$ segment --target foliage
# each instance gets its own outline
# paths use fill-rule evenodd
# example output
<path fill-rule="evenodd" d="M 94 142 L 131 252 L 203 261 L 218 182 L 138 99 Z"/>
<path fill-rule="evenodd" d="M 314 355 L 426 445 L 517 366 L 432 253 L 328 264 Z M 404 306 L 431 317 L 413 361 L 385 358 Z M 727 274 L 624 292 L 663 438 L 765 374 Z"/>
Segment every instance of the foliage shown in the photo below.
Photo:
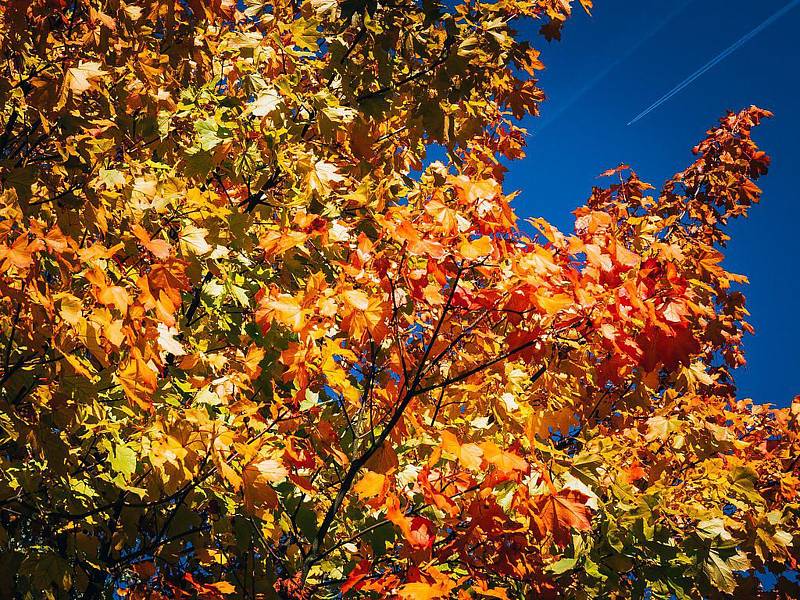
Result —
<path fill-rule="evenodd" d="M 556 38 L 571 9 L 569 0 L 506 0 L 454 3 L 360 0 L 247 0 L 8 0 L 0 5 L 0 291 L 0 586 L 20 597 L 241 598 L 354 596 L 411 598 L 486 597 L 755 597 L 764 570 L 777 574 L 779 594 L 798 595 L 788 576 L 798 560 L 798 402 L 784 410 L 737 399 L 731 369 L 743 364 L 742 337 L 749 330 L 740 277 L 722 267 L 726 224 L 761 198 L 755 181 L 769 165 L 749 133 L 768 112 L 755 108 L 727 115 L 695 149 L 696 161 L 655 193 L 625 165 L 606 173 L 611 184 L 593 191 L 568 235 L 537 219 L 524 234 L 503 188 L 504 161 L 522 158 L 525 134 L 517 119 L 536 114 L 543 95 L 537 86 L 538 52 L 514 30 L 525 19 L 540 20 L 545 37 Z M 447 162 L 425 160 L 432 144 L 445 148 Z"/>

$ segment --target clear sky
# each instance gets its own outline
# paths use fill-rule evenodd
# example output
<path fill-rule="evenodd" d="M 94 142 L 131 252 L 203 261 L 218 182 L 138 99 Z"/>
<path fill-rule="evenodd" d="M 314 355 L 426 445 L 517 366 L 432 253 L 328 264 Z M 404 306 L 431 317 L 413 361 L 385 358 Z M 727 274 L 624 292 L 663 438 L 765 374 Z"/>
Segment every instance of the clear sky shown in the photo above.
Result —
<path fill-rule="evenodd" d="M 800 390 L 800 274 L 798 267 L 800 152 L 800 5 L 790 11 L 675 96 L 633 125 L 626 124 L 691 74 L 787 4 L 788 0 L 596 0 L 592 17 L 577 12 L 566 25 L 560 42 L 538 42 L 546 68 L 540 81 L 548 97 L 540 118 L 525 122 L 530 134 L 527 159 L 512 164 L 505 189 L 522 191 L 515 204 L 520 217 L 543 216 L 563 230 L 572 230 L 572 210 L 584 202 L 599 173 L 622 162 L 634 167 L 643 179 L 657 186 L 692 161 L 691 149 L 725 111 L 755 104 L 775 112 L 775 117 L 758 128 L 753 137 L 774 159 L 769 175 L 759 182 L 765 193 L 762 204 L 753 208 L 750 218 L 732 224 L 726 262 L 729 270 L 748 275 L 751 283 L 745 290 L 756 334 L 746 339 L 747 366 L 736 372 L 740 397 L 786 406 Z"/>

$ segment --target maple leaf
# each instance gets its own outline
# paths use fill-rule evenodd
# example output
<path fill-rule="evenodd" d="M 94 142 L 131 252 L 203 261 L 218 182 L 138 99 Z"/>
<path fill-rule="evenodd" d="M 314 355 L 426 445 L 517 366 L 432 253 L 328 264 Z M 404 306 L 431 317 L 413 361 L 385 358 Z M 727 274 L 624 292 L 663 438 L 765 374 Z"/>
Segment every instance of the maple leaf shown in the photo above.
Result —
<path fill-rule="evenodd" d="M 142 226 L 136 223 L 131 229 L 134 234 L 143 246 L 153 254 L 157 258 L 163 260 L 167 259 L 170 254 L 170 244 L 165 240 L 157 238 L 153 240 Z"/>
<path fill-rule="evenodd" d="M 382 474 L 371 471 L 367 471 L 362 479 L 354 486 L 353 491 L 363 500 L 379 495 L 384 490 L 386 481 L 386 476 Z"/>
<path fill-rule="evenodd" d="M 294 331 L 299 331 L 303 329 L 306 321 L 305 311 L 297 299 L 287 294 L 283 294 L 279 298 L 266 301 L 263 305 L 262 315 L 265 309 L 278 321 L 290 327 Z"/>
<path fill-rule="evenodd" d="M 489 463 L 493 465 L 503 473 L 510 474 L 515 471 L 526 472 L 529 468 L 528 462 L 518 455 L 514 453 L 503 450 L 491 441 L 480 443 L 479 447 L 483 453 L 483 458 Z"/>
<path fill-rule="evenodd" d="M 483 236 L 475 240 L 463 242 L 459 249 L 460 254 L 466 259 L 473 260 L 486 256 L 492 252 L 492 246 L 491 239 L 487 236 Z"/>
<path fill-rule="evenodd" d="M 104 78 L 107 74 L 100 62 L 88 61 L 90 62 L 81 62 L 77 67 L 73 67 L 68 69 L 65 83 L 68 88 L 74 92 L 79 93 L 83 93 L 96 87 L 98 82 Z"/>
<path fill-rule="evenodd" d="M 66 294 L 61 298 L 60 307 L 60 313 L 63 319 L 72 325 L 76 325 L 79 321 L 82 315 L 82 306 L 80 299 L 70 294 Z"/>
<path fill-rule="evenodd" d="M 557 294 L 552 296 L 537 296 L 536 300 L 539 305 L 543 309 L 549 314 L 555 314 L 568 307 L 573 305 L 573 299 L 566 294 Z"/>
<path fill-rule="evenodd" d="M 323 160 L 318 160 L 313 165 L 309 175 L 308 181 L 310 189 L 324 196 L 331 192 L 335 185 L 344 181 L 344 177 L 338 171 L 335 165 Z"/>
<path fill-rule="evenodd" d="M 38 240 L 29 241 L 25 235 L 19 235 L 10 247 L 0 245 L 0 272 L 3 272 L 12 266 L 20 270 L 24 271 L 30 268 L 33 264 L 35 253 L 41 249 L 43 244 Z"/>
<path fill-rule="evenodd" d="M 123 388 L 129 399 L 141 406 L 146 408 L 150 408 L 149 396 L 157 389 L 157 374 L 143 358 L 141 354 L 138 350 L 134 349 L 131 354 L 130 358 L 120 366 L 117 375 Z"/>
<path fill-rule="evenodd" d="M 131 303 L 131 299 L 126 289 L 120 286 L 113 285 L 103 286 L 98 293 L 98 300 L 102 303 L 108 306 L 115 306 L 121 313 L 125 314 Z"/>
<path fill-rule="evenodd" d="M 213 583 L 200 583 L 193 577 L 191 573 L 185 573 L 184 578 L 194 590 L 204 597 L 213 600 L 220 600 L 226 596 L 235 593 L 236 589 L 233 585 L 226 581 L 222 581 Z"/>
<path fill-rule="evenodd" d="M 374 333 L 381 323 L 386 311 L 385 303 L 380 296 L 369 296 L 364 292 L 360 290 L 347 290 L 342 295 L 346 304 L 352 311 L 347 321 L 354 338 L 361 338 L 367 330 Z"/>
<path fill-rule="evenodd" d="M 361 583 L 369 574 L 372 567 L 372 561 L 363 558 L 348 575 L 346 580 L 340 590 L 343 595 L 353 589 L 359 590 Z"/>
<path fill-rule="evenodd" d="M 438 583 L 432 584 L 424 582 L 413 582 L 403 585 L 398 591 L 399 598 L 406 600 L 434 600 L 448 597 L 451 590 L 454 585 L 450 586 L 449 588 Z"/>
<path fill-rule="evenodd" d="M 457 584 L 446 574 L 433 566 L 418 570 L 415 576 L 420 581 L 413 581 L 402 586 L 399 591 L 400 598 L 421 598 L 428 599 L 445 598 L 450 597 L 453 590 Z"/>
<path fill-rule="evenodd" d="M 206 229 L 188 225 L 181 230 L 180 238 L 182 246 L 190 253 L 198 255 L 204 255 L 211 251 L 211 246 L 207 243 L 205 238 L 209 234 Z"/>
<path fill-rule="evenodd" d="M 176 356 L 181 356 L 186 354 L 186 352 L 182 345 L 176 338 L 180 333 L 173 327 L 169 327 L 159 322 L 157 329 L 159 334 L 158 338 L 158 342 L 162 350 Z"/>
<path fill-rule="evenodd" d="M 447 452 L 455 456 L 460 463 L 468 469 L 475 470 L 479 469 L 482 463 L 483 450 L 478 445 L 470 443 L 465 444 L 461 444 L 453 433 L 446 431 L 442 431 L 442 449 Z"/>
<path fill-rule="evenodd" d="M 387 519 L 399 527 L 405 539 L 412 548 L 419 550 L 430 548 L 434 542 L 435 536 L 435 529 L 431 520 L 418 516 L 408 518 L 400 508 L 399 501 L 396 496 L 391 496 L 386 500 L 387 514 Z"/>
<path fill-rule="evenodd" d="M 250 104 L 244 114 L 250 113 L 257 117 L 264 117 L 269 115 L 275 111 L 282 103 L 282 98 L 276 90 L 272 89 L 265 89 L 258 94 L 254 102 Z"/>
<path fill-rule="evenodd" d="M 355 309 L 362 311 L 368 310 L 369 306 L 369 296 L 361 290 L 348 290 L 343 293 L 343 297 L 348 305 Z"/>
<path fill-rule="evenodd" d="M 270 458 L 266 458 L 248 464 L 242 471 L 241 479 L 244 498 L 244 504 L 248 511 L 255 515 L 263 518 L 266 515 L 278 505 L 279 499 L 273 485 L 284 481 L 288 475 L 288 471 L 280 461 Z"/>
<path fill-rule="evenodd" d="M 569 542 L 572 531 L 585 531 L 591 529 L 590 512 L 586 504 L 589 497 L 578 491 L 570 489 L 565 489 L 555 493 L 546 494 L 536 501 L 536 509 L 535 520 L 542 536 L 551 535 L 555 543 L 561 546 L 566 546 Z"/>
<path fill-rule="evenodd" d="M 273 459 L 264 459 L 257 462 L 249 464 L 244 470 L 248 475 L 252 475 L 256 478 L 272 483 L 278 483 L 284 480 L 289 473 L 280 461 Z"/>

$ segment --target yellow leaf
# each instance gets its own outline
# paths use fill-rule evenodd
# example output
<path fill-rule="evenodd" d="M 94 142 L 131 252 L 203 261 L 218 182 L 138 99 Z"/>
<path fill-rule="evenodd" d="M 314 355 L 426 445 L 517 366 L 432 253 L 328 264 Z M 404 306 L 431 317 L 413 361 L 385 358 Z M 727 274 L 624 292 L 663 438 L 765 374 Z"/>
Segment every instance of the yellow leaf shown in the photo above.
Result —
<path fill-rule="evenodd" d="M 258 477 L 271 483 L 278 483 L 286 479 L 288 472 L 282 463 L 276 459 L 268 458 L 255 463 L 251 463 L 245 470 L 255 470 Z"/>
<path fill-rule="evenodd" d="M 162 323 L 159 323 L 157 329 L 159 333 L 158 342 L 162 350 L 176 356 L 181 356 L 187 354 L 180 342 L 175 337 L 180 333 L 173 327 L 168 327 Z"/>
<path fill-rule="evenodd" d="M 462 256 L 467 259 L 472 260 L 489 255 L 492 251 L 492 240 L 487 236 L 483 236 L 475 240 L 462 242 L 459 250 Z"/>
<path fill-rule="evenodd" d="M 189 253 L 197 255 L 202 255 L 211 251 L 212 247 L 207 243 L 205 238 L 208 233 L 206 229 L 189 225 L 184 227 L 180 235 L 181 243 Z"/>
<path fill-rule="evenodd" d="M 345 179 L 342 175 L 338 173 L 336 166 L 323 160 L 319 160 L 313 166 L 309 175 L 309 186 L 312 190 L 322 195 L 326 195 L 331 191 L 335 184 L 341 183 Z"/>
<path fill-rule="evenodd" d="M 211 588 L 222 594 L 231 594 L 235 592 L 236 588 L 228 582 L 224 581 L 205 585 L 206 587 Z"/>
<path fill-rule="evenodd" d="M 250 104 L 244 114 L 251 114 L 257 117 L 264 117 L 275 111 L 282 103 L 282 99 L 275 89 L 270 88 L 260 92 L 254 102 Z"/>
<path fill-rule="evenodd" d="M 74 326 L 78 323 L 82 316 L 82 304 L 78 298 L 70 294 L 66 294 L 61 298 L 60 313 L 61 317 L 67 322 Z"/>

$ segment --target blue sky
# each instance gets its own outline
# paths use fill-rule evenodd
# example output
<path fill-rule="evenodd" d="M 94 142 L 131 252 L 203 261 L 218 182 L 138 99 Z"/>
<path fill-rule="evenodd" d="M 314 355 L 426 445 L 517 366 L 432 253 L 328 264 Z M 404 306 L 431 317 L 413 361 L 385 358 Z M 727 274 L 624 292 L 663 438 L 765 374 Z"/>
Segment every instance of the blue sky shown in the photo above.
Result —
<path fill-rule="evenodd" d="M 800 220 L 797 185 L 800 174 L 800 33 L 800 5 L 796 7 L 666 103 L 630 127 L 626 123 L 731 44 L 790 2 L 786 0 L 606 0 L 597 0 L 592 17 L 577 12 L 565 28 L 560 42 L 538 42 L 546 68 L 540 82 L 548 97 L 540 119 L 525 121 L 530 134 L 527 158 L 511 165 L 505 189 L 522 191 L 516 203 L 519 216 L 542 216 L 566 231 L 572 228 L 572 210 L 584 202 L 599 173 L 622 162 L 632 165 L 643 178 L 656 186 L 692 161 L 691 149 L 724 111 L 755 104 L 775 112 L 775 117 L 757 129 L 753 137 L 774 159 L 769 175 L 759 182 L 765 193 L 763 203 L 752 210 L 751 217 L 732 224 L 726 262 L 728 269 L 749 276 L 751 283 L 745 291 L 756 334 L 745 341 L 748 365 L 736 372 L 740 396 L 786 406 L 800 390 L 800 301 L 797 240 Z"/>

